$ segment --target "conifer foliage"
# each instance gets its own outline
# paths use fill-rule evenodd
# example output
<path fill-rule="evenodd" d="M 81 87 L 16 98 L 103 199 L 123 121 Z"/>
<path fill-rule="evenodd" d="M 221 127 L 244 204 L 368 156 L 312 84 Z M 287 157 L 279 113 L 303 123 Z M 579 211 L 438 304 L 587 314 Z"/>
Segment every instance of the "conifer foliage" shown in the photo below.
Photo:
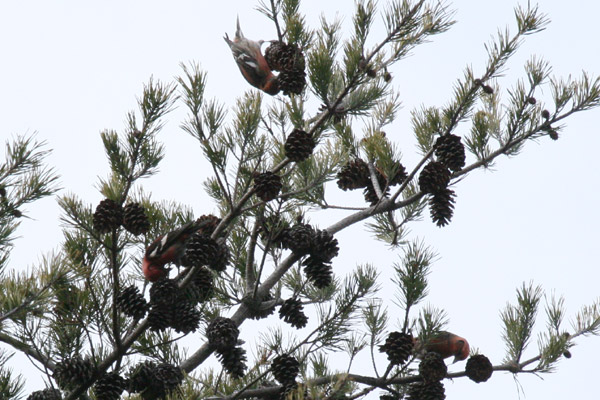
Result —
<path fill-rule="evenodd" d="M 6 160 L 0 168 L 0 340 L 29 357 L 44 373 L 49 387 L 24 392 L 19 377 L 12 376 L 4 353 L 0 353 L 0 398 L 65 399 L 93 398 L 110 400 L 139 395 L 141 399 L 191 398 L 329 398 L 365 398 L 375 392 L 384 399 L 445 399 L 445 380 L 450 377 L 484 383 L 497 371 L 539 373 L 552 371 L 581 334 L 600 334 L 600 304 L 585 307 L 568 333 L 562 326 L 565 309 L 561 300 L 546 303 L 547 330 L 539 335 L 539 349 L 528 348 L 544 290 L 531 284 L 517 288 L 517 301 L 501 311 L 507 353 L 504 360 L 490 360 L 481 353 L 448 368 L 446 358 L 467 359 L 468 347 L 463 338 L 444 331 L 447 318 L 443 310 L 424 305 L 435 252 L 422 241 L 411 239 L 407 226 L 422 217 L 428 205 L 432 221 L 441 228 L 453 222 L 454 208 L 460 206 L 457 186 L 467 184 L 469 171 L 490 166 L 498 157 L 518 155 L 532 139 L 557 139 L 565 118 L 600 105 L 600 82 L 585 75 L 570 83 L 550 78 L 549 65 L 535 58 L 525 65 L 525 80 L 514 88 L 502 87 L 505 65 L 525 36 L 541 31 L 548 21 L 536 7 L 517 8 L 517 32 L 501 34 L 488 49 L 486 68 L 476 71 L 468 66 L 446 105 L 423 107 L 412 112 L 412 130 L 419 154 L 417 162 L 403 162 L 400 146 L 391 134 L 401 99 L 395 92 L 394 67 L 422 44 L 452 27 L 452 13 L 438 1 L 414 0 L 358 1 L 347 32 L 340 22 L 321 21 L 321 26 L 308 26 L 299 0 L 260 0 L 258 9 L 273 31 L 263 59 L 276 74 L 281 94 L 268 99 L 249 86 L 232 106 L 205 100 L 207 76 L 196 63 L 183 64 L 181 76 L 169 84 L 150 79 L 121 132 L 107 130 L 100 133 L 111 172 L 99 181 L 100 200 L 93 205 L 85 194 L 60 193 L 64 234 L 63 246 L 29 277 L 5 273 L 23 205 L 57 192 L 55 172 L 45 166 L 47 150 L 33 139 L 20 137 L 7 144 Z M 158 137 L 166 116 L 176 105 L 188 112 L 181 129 L 193 138 L 211 169 L 190 169 L 185 183 L 203 181 L 209 199 L 190 205 L 155 200 L 143 190 L 144 178 L 154 177 L 166 152 Z M 401 259 L 394 266 L 355 265 L 338 261 L 351 244 L 338 233 L 361 221 Z M 148 283 L 141 272 L 142 259 L 160 247 L 165 274 Z M 375 370 L 370 376 L 353 373 L 355 356 L 369 352 Z M 386 299 L 380 291 L 383 284 L 395 291 L 395 300 Z M 340 219 L 329 225 L 319 215 L 330 211 Z M 555 93 L 546 104 L 533 94 Z M 383 15 L 384 31 L 373 29 Z M 180 232 L 175 241 L 165 233 Z M 439 337 L 461 341 L 444 343 Z M 368 243 L 359 244 L 368 254 Z"/>

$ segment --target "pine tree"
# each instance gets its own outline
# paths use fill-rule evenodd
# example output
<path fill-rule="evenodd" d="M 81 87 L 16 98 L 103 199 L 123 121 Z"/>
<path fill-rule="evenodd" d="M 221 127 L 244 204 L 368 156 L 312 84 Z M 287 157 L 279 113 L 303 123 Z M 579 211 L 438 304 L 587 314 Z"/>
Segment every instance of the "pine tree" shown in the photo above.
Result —
<path fill-rule="evenodd" d="M 419 148 L 418 163 L 404 162 L 394 137 L 389 134 L 402 98 L 395 93 L 394 67 L 421 44 L 452 27 L 452 13 L 436 1 L 391 1 L 387 7 L 368 0 L 357 2 L 349 37 L 342 38 L 340 23 L 323 21 L 320 27 L 309 27 L 302 14 L 299 0 L 261 1 L 258 9 L 272 26 L 273 40 L 265 56 L 276 75 L 282 92 L 272 99 L 249 87 L 231 107 L 204 99 L 208 77 L 196 63 L 182 64 L 182 73 L 172 84 L 150 79 L 121 132 L 107 130 L 100 133 L 111 172 L 98 183 L 101 199 L 96 205 L 73 193 L 60 194 L 64 239 L 59 252 L 47 257 L 35 271 L 21 275 L 7 273 L 10 251 L 25 205 L 58 192 L 56 172 L 46 166 L 47 146 L 28 136 L 9 141 L 0 173 L 0 340 L 41 365 L 52 388 L 28 393 L 31 398 L 55 398 L 74 399 L 94 394 L 98 398 L 118 398 L 124 390 L 145 399 L 166 398 L 170 393 L 185 398 L 363 398 L 378 392 L 382 398 L 445 399 L 445 378 L 488 382 L 498 372 L 541 373 L 553 371 L 581 334 L 600 334 L 600 303 L 583 307 L 570 331 L 564 327 L 565 309 L 562 298 L 546 300 L 546 328 L 539 336 L 537 351 L 530 348 L 545 291 L 532 283 L 517 288 L 517 301 L 501 311 L 506 358 L 492 361 L 482 354 L 469 355 L 469 343 L 445 331 L 448 319 L 443 309 L 424 305 L 436 254 L 429 245 L 410 236 L 407 225 L 428 215 L 440 229 L 454 223 L 454 209 L 461 201 L 455 186 L 474 170 L 490 168 L 501 156 L 518 156 L 530 140 L 548 143 L 564 131 L 563 119 L 600 105 L 600 81 L 585 74 L 577 81 L 550 79 L 550 65 L 536 57 L 525 64 L 525 79 L 512 88 L 503 87 L 502 74 L 524 37 L 542 30 L 549 22 L 536 7 L 516 8 L 517 32 L 500 32 L 488 49 L 488 59 L 482 71 L 467 67 L 447 105 L 423 107 L 412 112 L 412 129 Z M 188 112 L 181 126 L 198 145 L 212 170 L 184 172 L 187 186 L 198 181 L 200 173 L 213 204 L 189 205 L 153 201 L 143 189 L 144 179 L 155 175 L 166 151 L 159 138 L 166 117 L 176 105 Z M 397 301 L 382 301 L 380 271 L 386 266 L 337 264 L 346 244 L 336 234 L 361 221 L 369 221 L 369 230 L 401 256 L 391 268 Z M 202 227 L 180 241 L 182 253 L 168 259 L 169 277 L 147 283 L 139 267 L 155 240 L 182 226 L 195 223 Z M 371 376 L 345 372 L 328 357 L 343 352 L 346 361 L 370 350 L 375 371 Z M 12 399 L 23 393 L 21 380 L 11 375 L 6 356 L 0 355 L 0 398 Z M 343 209 L 349 213 L 327 227 L 316 213 Z M 460 372 L 448 373 L 444 359 L 451 356 L 467 363 Z M 325 187 L 348 201 L 342 206 L 331 206 Z M 260 336 L 245 329 L 252 319 L 259 320 Z M 548 105 L 534 97 L 546 91 L 554 93 Z M 385 27 L 382 36 L 372 33 L 382 14 Z M 194 347 L 181 351 L 183 336 L 193 337 Z M 348 191 L 361 189 L 363 195 L 357 202 Z"/>

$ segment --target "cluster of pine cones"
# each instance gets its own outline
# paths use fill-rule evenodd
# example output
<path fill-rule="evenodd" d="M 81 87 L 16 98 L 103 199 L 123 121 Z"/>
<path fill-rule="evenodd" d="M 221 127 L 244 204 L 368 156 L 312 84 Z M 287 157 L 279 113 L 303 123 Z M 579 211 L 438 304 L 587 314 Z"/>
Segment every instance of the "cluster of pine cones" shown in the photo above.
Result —
<path fill-rule="evenodd" d="M 130 369 L 127 378 L 123 378 L 118 372 L 112 372 L 106 373 L 97 380 L 93 386 L 94 395 L 97 400 L 117 400 L 121 398 L 122 391 L 126 390 L 130 393 L 140 393 L 143 399 L 152 399 L 163 398 L 177 388 L 183 380 L 184 376 L 180 368 L 171 364 L 165 363 L 157 364 L 150 361 L 145 361 Z M 89 358 L 84 359 L 79 356 L 66 358 L 57 363 L 53 375 L 59 387 L 64 390 L 71 390 L 81 383 L 91 379 L 95 373 L 95 366 Z M 60 389 L 44 389 L 30 394 L 27 400 L 62 400 Z"/>
<path fill-rule="evenodd" d="M 345 191 L 349 190 L 362 189 L 365 200 L 371 205 L 375 205 L 379 200 L 378 196 L 372 181 L 368 165 L 365 161 L 359 158 L 355 158 L 343 166 L 337 174 L 337 184 L 339 188 Z M 408 176 L 405 168 L 400 162 L 396 163 L 395 174 L 389 179 L 379 168 L 375 167 L 375 173 L 379 187 L 385 196 L 389 195 L 389 187 L 403 183 Z"/>
<path fill-rule="evenodd" d="M 294 44 L 287 44 L 284 42 L 276 41 L 271 43 L 269 47 L 265 50 L 265 58 L 270 69 L 274 71 L 279 71 L 278 80 L 279 87 L 285 95 L 294 94 L 301 94 L 306 84 L 305 59 L 304 55 L 300 49 Z"/>
<path fill-rule="evenodd" d="M 201 223 L 207 220 L 211 223 L 192 235 L 188 242 L 182 264 L 188 267 L 197 266 L 190 283 L 182 291 L 175 279 L 163 278 L 153 283 L 150 289 L 150 303 L 146 302 L 143 296 L 135 286 L 130 286 L 121 291 L 117 298 L 117 308 L 126 315 L 140 320 L 148 313 L 149 328 L 156 331 L 172 328 L 177 332 L 186 334 L 197 330 L 201 316 L 197 308 L 198 304 L 211 298 L 213 291 L 213 273 L 224 271 L 229 260 L 229 251 L 222 238 L 215 240 L 211 238 L 211 234 L 219 223 L 220 219 L 211 215 L 204 215 L 196 222 Z"/>
<path fill-rule="evenodd" d="M 211 236 L 218 225 L 222 220 L 214 215 L 204 215 L 197 219 L 196 223 L 201 224 L 208 222 L 203 228 L 192 234 L 186 244 L 186 251 L 181 261 L 183 266 L 188 267 L 198 266 L 198 267 L 206 265 L 212 270 L 218 272 L 223 272 L 229 262 L 230 253 L 226 243 L 226 239 L 222 236 L 216 239 L 211 238 Z"/>
<path fill-rule="evenodd" d="M 226 371 L 235 378 L 242 378 L 246 369 L 246 352 L 238 343 L 239 330 L 235 322 L 229 318 L 217 317 L 209 324 L 206 330 L 206 335 L 210 346 L 214 348 L 215 352 L 217 353 L 217 357 Z"/>
<path fill-rule="evenodd" d="M 444 386 L 441 381 L 447 375 L 447 367 L 441 355 L 435 352 L 429 352 L 424 356 L 419 365 L 419 371 L 422 381 L 417 382 L 410 385 L 407 392 L 407 400 L 442 400 L 446 399 Z M 471 380 L 478 383 L 487 381 L 491 376 L 493 371 L 493 367 L 489 359 L 485 355 L 478 354 L 470 357 L 467 361 L 465 373 Z"/>
<path fill-rule="evenodd" d="M 284 147 L 286 157 L 295 162 L 300 162 L 306 160 L 312 153 L 316 145 L 314 138 L 308 133 L 300 129 L 294 129 L 287 137 Z M 280 176 L 270 171 L 255 174 L 253 188 L 257 197 L 266 202 L 273 200 L 278 196 L 283 186 L 281 180 Z"/>
<path fill-rule="evenodd" d="M 431 195 L 429 202 L 432 220 L 440 227 L 448 224 L 453 214 L 455 192 L 448 188 L 451 176 L 451 171 L 459 171 L 465 164 L 465 149 L 459 136 L 449 134 L 438 137 L 434 145 L 434 153 L 437 160 L 429 162 L 422 170 L 418 180 L 421 191 Z M 337 173 L 337 184 L 340 189 L 345 190 L 363 189 L 364 199 L 371 205 L 375 205 L 379 200 L 371 178 L 368 164 L 360 158 L 355 158 L 344 165 Z M 389 195 L 389 188 L 395 185 L 402 184 L 408 177 L 405 167 L 397 161 L 395 176 L 389 178 L 375 165 L 375 173 L 376 179 L 384 197 Z"/>
<path fill-rule="evenodd" d="M 148 314 L 150 330 L 162 330 L 170 327 L 178 332 L 187 333 L 197 331 L 200 321 L 200 313 L 195 306 L 211 297 L 213 290 L 213 272 L 223 271 L 228 263 L 229 253 L 223 239 L 211 239 L 212 229 L 221 221 L 215 216 L 202 216 L 215 219 L 213 224 L 190 237 L 182 263 L 185 267 L 198 266 L 192 281 L 182 292 L 174 279 L 162 279 L 154 283 L 150 289 L 150 302 L 147 302 L 135 286 L 126 287 L 117 298 L 117 308 L 126 315 L 138 320 Z M 275 246 L 287 249 L 300 258 L 307 278 L 319 289 L 329 286 L 333 279 L 331 260 L 339 253 L 338 241 L 328 232 L 300 222 L 292 226 L 275 227 L 280 221 L 264 223 L 261 234 Z M 432 220 L 439 226 L 445 226 L 452 218 L 455 193 L 448 187 L 452 171 L 459 171 L 465 164 L 465 150 L 460 137 L 450 134 L 438 137 L 434 147 L 436 160 L 429 163 L 422 170 L 418 180 L 421 191 L 431 195 L 429 202 Z M 100 400 L 118 399 L 124 390 L 142 394 L 142 398 L 154 398 L 167 395 L 183 381 L 183 372 L 176 366 L 145 361 L 132 368 L 127 379 L 115 372 L 107 373 L 94 384 L 95 397 Z M 206 335 L 224 369 L 234 377 L 241 378 L 246 370 L 246 352 L 239 344 L 239 331 L 234 321 L 228 318 L 217 317 L 207 326 Z M 100 233 L 108 233 L 122 226 L 132 234 L 139 235 L 148 232 L 150 223 L 140 203 L 129 203 L 124 208 L 112 200 L 106 198 L 97 207 L 93 217 L 94 229 Z M 284 94 L 301 93 L 306 83 L 304 54 L 295 46 L 276 41 L 267 49 L 265 56 L 272 70 L 280 71 L 279 80 Z M 410 385 L 406 398 L 439 400 L 445 398 L 442 380 L 447 374 L 446 364 L 439 354 L 432 352 L 425 355 L 419 365 L 419 373 L 423 380 Z M 367 163 L 359 158 L 348 162 L 337 174 L 337 185 L 344 190 L 363 189 L 365 200 L 372 205 L 379 202 Z M 57 364 L 54 376 L 60 388 L 67 390 L 79 383 L 92 378 L 95 370 L 91 360 L 76 356 L 64 360 Z M 385 352 L 391 364 L 400 365 L 406 363 L 413 352 L 414 341 L 411 335 L 394 331 L 380 348 L 380 352 Z M 288 355 L 280 355 L 273 360 L 271 368 L 274 377 L 282 386 L 282 395 L 297 387 L 296 378 L 299 372 L 299 361 Z M 313 137 L 301 129 L 294 129 L 289 135 L 284 147 L 287 158 L 300 163 L 311 155 L 315 145 Z M 270 201 L 277 197 L 282 188 L 281 177 L 268 171 L 254 176 L 254 191 L 262 201 Z M 289 298 L 280 305 L 279 317 L 296 328 L 305 327 L 308 321 L 299 298 Z M 466 375 L 476 382 L 486 381 L 492 374 L 491 362 L 484 355 L 474 355 L 467 361 Z M 389 187 L 403 183 L 408 177 L 406 170 L 398 161 L 395 175 L 389 178 L 376 166 L 375 175 L 385 197 L 389 194 Z M 60 391 L 52 388 L 30 394 L 29 400 L 60 399 Z M 255 318 L 264 318 L 273 312 L 273 308 L 256 313 Z M 273 300 L 270 296 L 261 301 Z"/>
<path fill-rule="evenodd" d="M 435 352 L 428 352 L 423 356 L 418 368 L 421 381 L 409 385 L 406 395 L 406 399 L 411 400 L 445 400 L 445 390 L 441 381 L 444 379 L 447 373 L 447 367 L 441 355 Z M 400 332 L 391 332 L 386 339 L 385 343 L 379 346 L 380 352 L 386 353 L 389 362 L 393 365 L 402 365 L 406 363 L 413 354 L 414 346 L 414 340 L 412 335 Z M 470 379 L 478 383 L 483 382 L 488 380 L 492 374 L 493 368 L 489 359 L 485 355 L 478 354 L 470 357 L 467 361 L 465 373 Z M 381 400 L 388 400 L 397 399 L 393 395 L 389 394 L 380 395 Z"/>
<path fill-rule="evenodd" d="M 452 134 L 449 134 L 438 137 L 433 148 L 438 161 L 432 161 L 423 168 L 419 177 L 419 184 L 421 191 L 431 195 L 429 202 L 431 218 L 438 226 L 444 226 L 449 223 L 453 215 L 455 192 L 448 188 L 451 176 L 451 171 L 459 171 L 465 164 L 465 151 L 460 137 Z"/>
<path fill-rule="evenodd" d="M 142 206 L 138 202 L 130 203 L 123 207 L 118 203 L 110 199 L 104 199 L 98 205 L 93 216 L 93 222 L 94 230 L 100 233 L 108 233 L 118 228 L 122 225 L 126 230 L 135 235 L 139 235 L 147 232 L 150 227 L 149 221 Z"/>
<path fill-rule="evenodd" d="M 273 246 L 291 250 L 293 254 L 300 258 L 306 256 L 302 262 L 306 276 L 316 287 L 321 288 L 329 286 L 333 280 L 333 274 L 331 266 L 332 259 L 338 255 L 339 250 L 338 241 L 330 234 L 325 230 L 316 229 L 309 224 L 298 222 L 292 226 L 285 226 L 285 223 L 277 218 L 268 218 L 263 222 L 262 232 L 263 240 L 269 241 Z"/>

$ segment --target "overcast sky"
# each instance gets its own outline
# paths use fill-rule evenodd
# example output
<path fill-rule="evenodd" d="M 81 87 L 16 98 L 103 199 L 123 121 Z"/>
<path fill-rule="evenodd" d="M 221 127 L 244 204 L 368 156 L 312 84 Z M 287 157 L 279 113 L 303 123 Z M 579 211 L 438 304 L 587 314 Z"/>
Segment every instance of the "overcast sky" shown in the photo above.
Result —
<path fill-rule="evenodd" d="M 73 192 L 94 206 L 102 198 L 96 189 L 99 178 L 108 172 L 99 134 L 102 129 L 123 130 L 126 112 L 132 109 L 150 75 L 167 82 L 180 73 L 179 62 L 198 61 L 208 74 L 208 96 L 229 105 L 250 86 L 243 80 L 222 37 L 226 31 L 232 36 L 238 14 L 246 36 L 256 39 L 275 39 L 274 28 L 255 9 L 253 0 L 228 1 L 105 1 L 101 2 L 55 1 L 0 2 L 0 137 L 3 142 L 17 134 L 37 133 L 54 151 L 49 160 L 61 176 L 62 193 Z M 499 310 L 515 298 L 515 288 L 531 280 L 566 298 L 569 316 L 598 297 L 597 242 L 600 222 L 598 176 L 595 162 L 600 144 L 598 125 L 600 110 L 593 110 L 570 118 L 557 143 L 547 139 L 528 143 L 520 157 L 499 160 L 494 171 L 475 171 L 457 186 L 456 212 L 450 225 L 440 230 L 427 219 L 412 226 L 412 237 L 422 237 L 441 255 L 432 272 L 430 303 L 445 308 L 451 320 L 448 329 L 463 336 L 497 365 L 505 355 L 500 333 Z M 421 105 L 443 106 L 451 97 L 453 84 L 468 64 L 479 74 L 487 58 L 483 45 L 506 24 L 515 30 L 513 6 L 527 1 L 450 1 L 458 23 L 447 33 L 416 49 L 411 57 L 393 67 L 394 84 L 400 89 L 403 107 L 395 124 L 385 132 L 402 146 L 405 166 L 412 168 L 417 159 L 410 124 L 410 111 Z M 600 51 L 597 39 L 597 19 L 600 9 L 596 2 L 543 0 L 539 6 L 553 20 L 547 30 L 527 38 L 499 83 L 505 91 L 524 75 L 522 66 L 532 53 L 546 57 L 557 76 L 579 75 L 582 70 L 600 74 Z M 183 111 L 182 107 L 168 116 L 168 124 L 160 135 L 167 152 L 160 175 L 143 183 L 155 200 L 176 200 L 192 206 L 198 215 L 216 211 L 202 193 L 200 183 L 208 173 L 194 167 L 201 152 L 192 139 L 179 128 Z M 518 376 L 526 399 L 585 398 L 596 391 L 598 338 L 584 338 L 572 351 L 574 358 L 560 362 L 558 373 L 542 376 Z M 47 199 L 24 210 L 34 220 L 23 220 L 10 264 L 17 269 L 25 269 L 60 244 L 59 212 L 54 199 Z M 399 256 L 379 243 L 354 242 L 364 227 L 355 226 L 339 234 L 341 253 L 334 266 L 341 275 L 357 262 L 371 262 L 387 271 Z M 447 399 L 517 399 L 520 387 L 509 373 L 497 373 L 488 383 L 477 385 L 467 379 L 445 381 Z M 337 14 L 349 29 L 353 1 L 306 1 L 302 8 L 309 24 L 316 28 L 321 12 L 331 19 Z M 328 194 L 339 203 L 348 199 L 333 186 Z M 30 378 L 26 393 L 41 388 L 40 378 Z M 313 221 L 323 227 L 334 220 L 325 217 Z M 535 355 L 535 342 L 524 358 Z M 24 363 L 25 374 L 36 372 Z M 539 98 L 549 98 L 548 86 Z M 454 370 L 464 369 L 464 363 L 450 367 Z M 537 327 L 544 328 L 543 312 Z M 359 206 L 360 196 L 350 198 Z M 396 311 L 389 302 L 392 318 Z M 370 44 L 378 39 L 376 30 Z"/>

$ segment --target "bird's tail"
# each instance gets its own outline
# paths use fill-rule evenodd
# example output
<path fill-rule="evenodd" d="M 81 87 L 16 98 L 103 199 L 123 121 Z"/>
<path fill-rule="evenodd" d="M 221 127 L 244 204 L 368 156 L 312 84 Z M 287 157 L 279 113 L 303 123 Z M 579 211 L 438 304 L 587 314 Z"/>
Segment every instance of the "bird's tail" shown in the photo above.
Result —
<path fill-rule="evenodd" d="M 223 37 L 226 42 L 230 47 L 230 49 L 233 43 L 229 38 L 227 33 L 226 32 L 224 37 Z"/>
<path fill-rule="evenodd" d="M 244 38 L 244 36 L 241 30 L 239 19 L 238 15 L 236 22 L 236 30 L 233 42 L 232 39 L 231 41 L 227 33 L 225 33 L 224 39 L 226 42 L 230 47 L 231 48 L 233 44 L 237 42 L 239 39 Z"/>
<path fill-rule="evenodd" d="M 243 38 L 244 36 L 241 29 L 239 20 L 239 16 L 237 16 L 236 23 L 236 29 L 235 38 Z"/>

